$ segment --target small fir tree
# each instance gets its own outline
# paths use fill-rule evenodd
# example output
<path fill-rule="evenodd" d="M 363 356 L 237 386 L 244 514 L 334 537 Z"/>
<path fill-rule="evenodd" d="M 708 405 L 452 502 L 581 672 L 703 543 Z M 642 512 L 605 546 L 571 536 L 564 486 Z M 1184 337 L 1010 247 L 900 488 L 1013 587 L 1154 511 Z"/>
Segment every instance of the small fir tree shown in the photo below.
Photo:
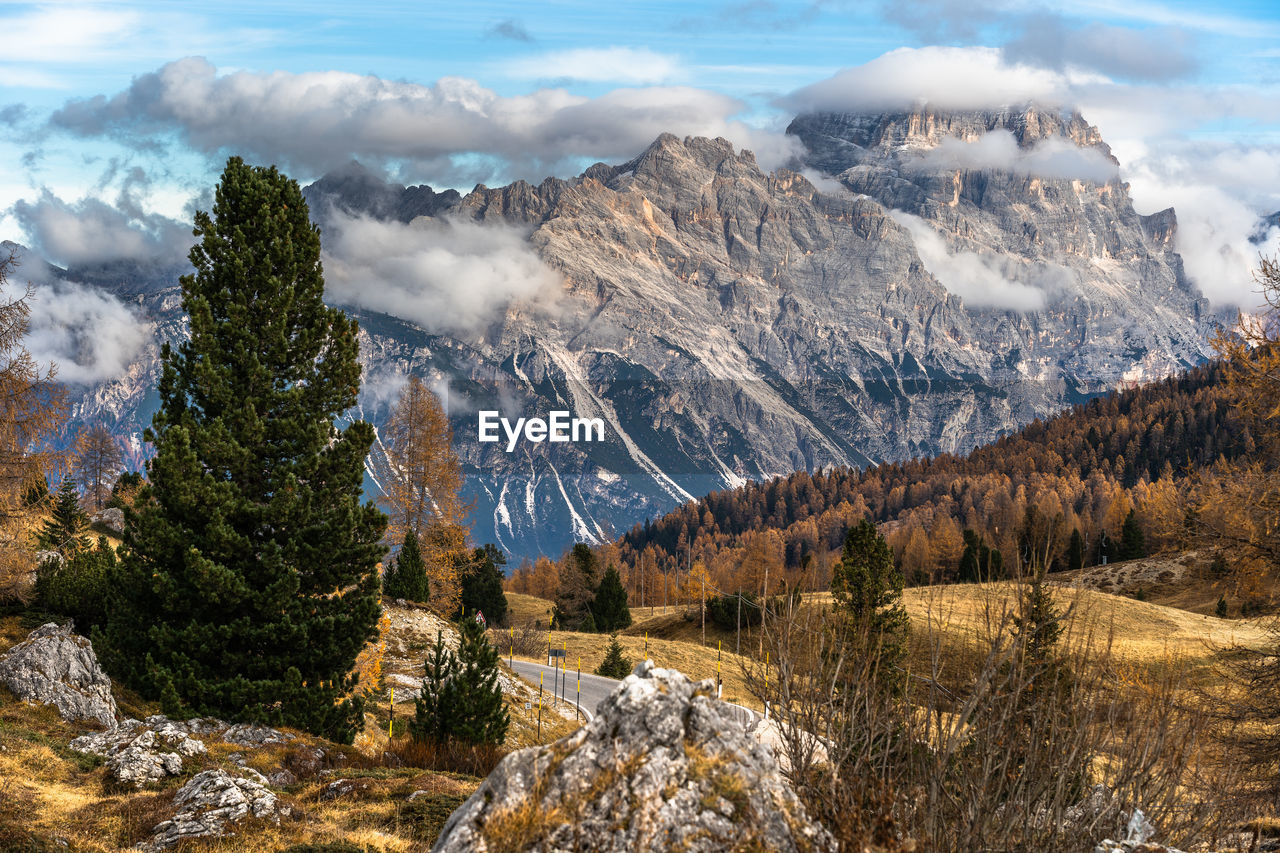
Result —
<path fill-rule="evenodd" d="M 1085 548 L 1084 541 L 1079 529 L 1074 529 L 1068 543 L 1066 558 L 1067 569 L 1070 571 L 1078 571 L 1084 567 L 1084 562 Z"/>
<path fill-rule="evenodd" d="M 410 529 L 406 534 L 400 550 L 385 572 L 383 579 L 383 596 L 387 599 L 402 599 L 415 602 L 427 602 L 430 598 L 425 564 L 420 553 L 418 536 Z"/>
<path fill-rule="evenodd" d="M 508 605 L 503 587 L 504 574 L 502 567 L 506 565 L 506 556 L 496 545 L 489 543 L 472 551 L 461 570 L 461 605 L 454 615 L 455 620 L 465 613 L 483 613 L 488 624 L 494 626 L 506 625 Z"/>
<path fill-rule="evenodd" d="M 986 545 L 984 538 L 971 529 L 966 529 L 963 533 L 964 548 L 959 565 L 959 577 L 962 582 L 986 582 L 1000 578 L 1003 574 L 1003 556 L 1001 552 Z"/>
<path fill-rule="evenodd" d="M 41 549 L 56 551 L 66 557 L 70 557 L 87 547 L 89 541 L 81 534 L 88 520 L 81 508 L 75 481 L 70 477 L 64 478 L 54 499 L 51 518 L 47 520 L 37 535 L 38 543 Z"/>
<path fill-rule="evenodd" d="M 592 613 L 596 630 L 600 632 L 614 632 L 628 627 L 633 623 L 627 601 L 627 594 L 617 569 L 611 564 L 607 569 L 596 591 Z"/>
<path fill-rule="evenodd" d="M 622 647 L 618 640 L 617 635 L 613 634 L 605 656 L 599 667 L 595 670 L 595 674 L 613 679 L 623 679 L 632 672 L 633 664 L 625 655 Z"/>
<path fill-rule="evenodd" d="M 438 632 L 433 652 L 425 661 L 425 674 L 419 695 L 415 701 L 415 717 L 409 727 L 413 740 L 443 743 L 449 738 L 454 727 L 455 715 L 458 709 L 457 690 L 458 660 L 443 642 L 442 633 Z"/>
<path fill-rule="evenodd" d="M 566 557 L 560 574 L 553 617 L 555 625 L 561 630 L 585 630 L 584 623 L 591 614 L 597 585 L 597 569 L 596 558 L 590 547 L 583 543 L 577 543 Z"/>
<path fill-rule="evenodd" d="M 1130 510 L 1122 526 L 1120 547 L 1117 556 L 1119 560 L 1131 560 L 1146 557 L 1145 540 L 1143 532 L 1138 522 L 1134 511 Z"/>
<path fill-rule="evenodd" d="M 62 560 L 50 559 L 44 560 L 37 571 L 36 592 L 40 606 L 50 612 L 72 617 L 77 631 L 87 636 L 91 628 L 104 623 L 109 579 L 116 566 L 116 553 L 105 537 L 99 536 L 95 548 L 86 548 Z"/>
<path fill-rule="evenodd" d="M 1228 617 L 1228 604 L 1225 595 L 1221 595 L 1216 604 L 1215 613 L 1216 617 L 1220 619 L 1224 619 Z"/>
<path fill-rule="evenodd" d="M 845 614 L 855 637 L 865 644 L 864 653 L 877 656 L 878 670 L 887 683 L 901 683 L 899 665 L 906 654 L 906 639 L 909 623 L 907 614 L 902 604 L 903 579 L 894 562 L 892 552 L 871 521 L 865 518 L 849 530 L 845 539 L 841 561 L 833 571 L 832 592 L 837 609 Z"/>
<path fill-rule="evenodd" d="M 453 694 L 456 705 L 450 735 L 467 744 L 499 744 L 504 740 L 509 723 L 509 716 L 498 681 L 499 665 L 499 653 L 489 641 L 485 628 L 471 615 L 461 621 L 461 636 L 458 654 L 458 669 Z"/>

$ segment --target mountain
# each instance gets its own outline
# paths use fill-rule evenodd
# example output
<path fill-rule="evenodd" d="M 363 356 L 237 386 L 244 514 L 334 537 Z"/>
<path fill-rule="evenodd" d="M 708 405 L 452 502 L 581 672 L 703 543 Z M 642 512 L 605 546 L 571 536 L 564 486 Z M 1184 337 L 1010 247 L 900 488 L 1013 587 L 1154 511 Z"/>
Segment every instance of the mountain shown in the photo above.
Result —
<path fill-rule="evenodd" d="M 485 322 L 449 331 L 357 307 L 370 389 L 410 370 L 447 389 L 455 436 L 475 505 L 475 534 L 521 556 L 559 552 L 573 540 L 602 541 L 708 491 L 793 472 L 967 450 L 1124 382 L 1159 377 L 1204 360 L 1211 318 L 1172 247 L 1177 222 L 1171 210 L 1143 218 L 1134 211 L 1105 143 L 1078 115 L 1027 109 L 955 115 L 930 111 L 878 116 L 819 115 L 798 117 L 789 130 L 806 145 L 809 177 L 789 169 L 764 173 L 751 154 L 721 139 L 660 137 L 635 159 L 620 165 L 595 164 L 577 178 L 476 188 L 466 195 L 390 184 L 356 166 L 326 177 L 306 190 L 315 217 L 328 239 L 354 214 L 370 222 L 446 222 L 518 233 L 560 283 L 550 302 L 514 301 Z M 534 417 L 559 409 L 607 422 L 605 442 L 522 444 L 514 450 L 476 440 L 478 408 Z M 149 413 L 156 349 L 149 346 L 128 376 L 88 389 L 76 405 L 80 418 L 107 416 L 136 436 Z M 159 335 L 181 334 L 176 291 L 70 272 L 130 300 L 156 322 Z M 360 413 L 378 423 L 387 416 L 387 395 L 369 390 Z M 365 290 L 379 297 L 386 286 L 373 275 Z"/>

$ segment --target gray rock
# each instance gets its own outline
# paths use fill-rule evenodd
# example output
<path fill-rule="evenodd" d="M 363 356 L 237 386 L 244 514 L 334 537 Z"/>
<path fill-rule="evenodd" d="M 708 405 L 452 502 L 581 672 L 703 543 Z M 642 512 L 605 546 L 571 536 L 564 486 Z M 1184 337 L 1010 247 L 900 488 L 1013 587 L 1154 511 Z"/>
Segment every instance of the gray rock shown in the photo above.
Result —
<path fill-rule="evenodd" d="M 258 747 L 270 744 L 286 743 L 294 739 L 294 735 L 265 726 L 254 724 L 237 724 L 227 729 L 222 735 L 223 740 L 229 743 L 250 747 Z"/>
<path fill-rule="evenodd" d="M 484 852 L 509 818 L 531 807 L 535 815 L 556 815 L 534 829 L 525 850 L 548 852 L 587 849 L 599 851 L 767 849 L 772 851 L 835 850 L 830 833 L 809 818 L 766 747 L 754 741 L 714 696 L 714 682 L 692 683 L 678 671 L 659 669 L 646 660 L 599 706 L 596 718 L 573 734 L 551 745 L 527 748 L 507 756 L 479 788 L 448 820 L 433 850 L 443 853 Z"/>
<path fill-rule="evenodd" d="M 39 704 L 53 704 L 64 719 L 70 721 L 92 720 L 110 729 L 116 725 L 117 707 L 111 692 L 111 682 L 99 666 L 90 641 L 71 632 L 70 628 L 48 622 L 31 633 L 26 640 L 10 649 L 0 660 L 0 680 L 21 700 Z"/>
<path fill-rule="evenodd" d="M 123 510 L 117 507 L 108 507 L 96 513 L 91 516 L 91 522 L 103 525 L 114 533 L 118 534 L 122 534 L 124 530 L 124 514 Z"/>
<path fill-rule="evenodd" d="M 322 802 L 349 796 L 360 791 L 365 790 L 368 786 L 366 782 L 356 781 L 345 779 L 338 779 L 328 785 L 319 797 Z"/>
<path fill-rule="evenodd" d="M 234 833 L 234 823 L 250 816 L 277 821 L 290 813 L 290 809 L 262 784 L 256 781 L 231 775 L 222 769 L 203 771 L 177 791 L 173 801 L 176 811 L 172 817 L 156 825 L 151 840 L 137 846 L 144 851 L 158 851 L 188 839 L 203 837 L 219 837 Z"/>
<path fill-rule="evenodd" d="M 183 765 L 182 759 L 207 754 L 207 748 L 203 741 L 190 737 L 190 730 L 186 724 L 169 720 L 161 715 L 155 715 L 142 722 L 128 718 L 113 730 L 79 737 L 71 741 L 70 748 L 80 752 L 108 757 L 107 767 L 118 782 L 139 787 L 149 782 L 157 781 L 167 776 L 181 774 Z"/>

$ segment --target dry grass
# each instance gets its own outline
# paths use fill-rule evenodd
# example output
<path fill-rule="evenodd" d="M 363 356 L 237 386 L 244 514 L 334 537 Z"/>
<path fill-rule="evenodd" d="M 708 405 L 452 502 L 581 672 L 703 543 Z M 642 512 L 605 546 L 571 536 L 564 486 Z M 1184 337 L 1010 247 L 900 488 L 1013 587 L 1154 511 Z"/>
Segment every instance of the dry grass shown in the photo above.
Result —
<path fill-rule="evenodd" d="M 549 600 L 526 594 L 507 592 L 506 597 L 508 605 L 508 619 L 510 624 L 516 627 L 540 621 L 544 628 L 549 624 L 549 615 L 554 605 Z"/>

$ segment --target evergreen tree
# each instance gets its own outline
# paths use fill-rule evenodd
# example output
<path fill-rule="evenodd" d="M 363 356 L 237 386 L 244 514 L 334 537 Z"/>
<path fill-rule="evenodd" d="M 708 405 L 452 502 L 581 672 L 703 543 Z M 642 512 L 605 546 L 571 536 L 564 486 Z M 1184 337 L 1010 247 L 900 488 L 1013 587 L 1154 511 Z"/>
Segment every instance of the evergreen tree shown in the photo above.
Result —
<path fill-rule="evenodd" d="M 1117 559 L 1122 561 L 1142 558 L 1146 556 L 1145 538 L 1136 518 L 1135 512 L 1131 509 L 1126 517 L 1122 527 L 1120 545 Z"/>
<path fill-rule="evenodd" d="M 855 636 L 865 643 L 865 653 L 878 655 L 878 670 L 886 681 L 896 683 L 900 681 L 897 668 L 906 653 L 906 642 L 909 620 L 902 603 L 903 579 L 893 560 L 893 554 L 870 520 L 865 518 L 846 533 L 841 560 L 833 570 L 832 592 L 836 607 L 846 615 Z"/>
<path fill-rule="evenodd" d="M 65 557 L 72 556 L 87 547 L 89 541 L 81 534 L 88 521 L 87 516 L 81 509 L 75 481 L 69 477 L 64 478 L 54 499 L 51 517 L 44 524 L 37 535 L 38 544 L 41 549 L 57 551 Z"/>
<path fill-rule="evenodd" d="M 1082 569 L 1084 565 L 1084 559 L 1085 549 L 1083 537 L 1078 529 L 1074 529 L 1069 540 L 1066 557 L 1067 569 L 1070 571 L 1076 571 Z"/>
<path fill-rule="evenodd" d="M 632 621 L 627 602 L 627 594 L 618 571 L 613 565 L 609 565 L 596 591 L 594 602 L 593 613 L 596 630 L 600 632 L 612 632 L 629 627 Z"/>
<path fill-rule="evenodd" d="M 435 645 L 431 656 L 426 659 L 424 666 L 425 673 L 420 693 L 415 702 L 415 718 L 409 725 L 411 735 L 414 740 L 442 743 L 448 739 L 454 727 L 454 716 L 458 706 L 456 693 L 457 689 L 458 660 L 443 642 L 442 633 L 438 631 Z"/>
<path fill-rule="evenodd" d="M 582 630 L 587 619 L 591 614 L 597 585 L 596 576 L 596 558 L 588 545 L 578 542 L 566 557 L 560 575 L 553 616 L 554 624 L 561 630 Z"/>
<path fill-rule="evenodd" d="M 971 529 L 966 529 L 963 533 L 964 548 L 959 565 L 959 580 L 969 582 L 985 582 L 1000 578 L 1003 574 L 1003 557 L 1000 551 L 993 549 L 986 545 L 984 538 Z"/>
<path fill-rule="evenodd" d="M 105 629 L 97 639 L 110 671 L 148 698 L 160 698 L 166 714 L 204 714 L 295 726 L 333 739 L 349 742 L 362 720 L 363 703 L 350 672 L 358 653 L 375 634 L 379 611 L 377 568 L 386 519 L 372 503 L 361 503 L 364 461 L 374 439 L 371 425 L 357 420 L 340 431 L 334 423 L 356 404 L 360 381 L 356 322 L 324 304 L 319 235 L 297 184 L 273 168 L 251 167 L 233 156 L 224 170 L 211 213 L 197 212 L 191 260 L 196 272 L 182 278 L 182 305 L 190 320 L 190 339 L 176 348 L 163 347 L 160 405 L 146 436 L 156 447 L 138 512 L 131 512 Z"/>
<path fill-rule="evenodd" d="M 409 530 L 406 534 L 399 552 L 383 574 L 383 597 L 387 599 L 402 599 L 415 602 L 427 602 L 429 598 L 428 580 L 425 565 L 420 552 L 418 537 L 413 530 Z"/>
<path fill-rule="evenodd" d="M 599 667 L 595 670 L 595 674 L 609 678 L 622 679 L 632 673 L 633 663 L 624 655 L 624 651 L 615 634 L 613 634 L 605 656 Z"/>
<path fill-rule="evenodd" d="M 504 740 L 509 723 L 509 717 L 498 680 L 499 652 L 489 641 L 484 627 L 471 615 L 461 621 L 461 636 L 458 654 L 458 673 L 455 681 L 457 686 L 453 693 L 456 701 L 455 718 L 451 727 L 451 736 L 465 743 L 474 744 L 499 744 Z"/>
<path fill-rule="evenodd" d="M 86 548 L 61 560 L 49 559 L 43 562 L 37 572 L 36 593 L 40 606 L 47 611 L 71 617 L 78 632 L 87 636 L 92 627 L 105 623 L 109 580 L 117 565 L 116 553 L 104 536 L 99 536 L 95 548 Z"/>
<path fill-rule="evenodd" d="M 488 623 L 493 626 L 506 625 L 508 605 L 503 587 L 504 573 L 502 567 L 506 565 L 506 556 L 495 544 L 489 543 L 481 547 L 475 548 L 461 570 L 461 605 L 454 615 L 455 620 L 465 613 L 483 613 Z"/>
<path fill-rule="evenodd" d="M 1228 604 L 1225 595 L 1221 595 L 1216 605 L 1215 612 L 1216 617 L 1220 619 L 1225 619 L 1228 615 Z"/>

